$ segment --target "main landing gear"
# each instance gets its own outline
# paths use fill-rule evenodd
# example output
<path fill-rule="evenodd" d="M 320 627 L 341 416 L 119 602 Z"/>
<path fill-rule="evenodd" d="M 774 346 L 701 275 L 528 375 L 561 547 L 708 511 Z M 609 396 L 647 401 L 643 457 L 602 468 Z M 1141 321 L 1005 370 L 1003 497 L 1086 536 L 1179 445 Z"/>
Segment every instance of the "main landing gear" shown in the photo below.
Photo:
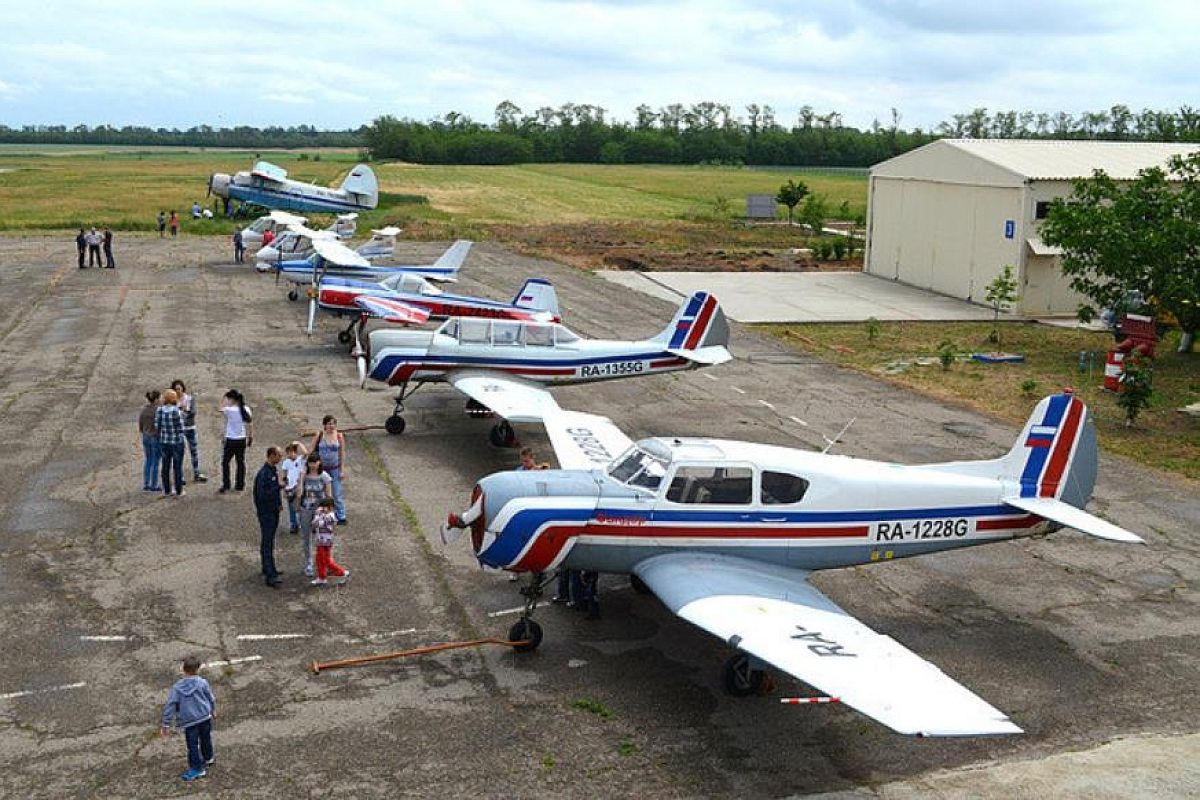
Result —
<path fill-rule="evenodd" d="M 400 386 L 400 393 L 396 396 L 394 409 L 392 415 L 385 420 L 384 427 L 389 435 L 399 435 L 403 433 L 406 427 L 406 423 L 402 415 L 405 399 L 417 391 L 423 384 L 419 383 L 410 389 L 407 381 Z"/>
<path fill-rule="evenodd" d="M 523 584 L 520 591 L 524 599 L 524 607 L 521 617 L 509 630 L 508 639 L 515 642 L 526 642 L 513 648 L 517 652 L 531 652 L 539 646 L 543 638 L 543 632 L 541 626 L 531 618 L 544 592 L 546 586 L 557 577 L 557 573 L 547 577 L 542 572 L 529 574 L 528 582 Z"/>
<path fill-rule="evenodd" d="M 297 289 L 293 288 L 288 291 L 286 296 L 288 300 L 294 302 L 299 299 L 299 294 Z"/>
<path fill-rule="evenodd" d="M 744 697 L 762 693 L 765 689 L 769 688 L 771 682 L 760 661 L 746 653 L 737 653 L 728 659 L 722 667 L 722 684 L 728 694 L 737 697 Z"/>
<path fill-rule="evenodd" d="M 492 445 L 499 448 L 513 448 L 519 444 L 516 434 L 510 423 L 501 418 L 489 431 L 489 440 Z M 473 398 L 468 398 L 464 408 L 464 413 L 468 416 L 474 418 L 491 418 L 496 416 L 494 411 Z"/>
<path fill-rule="evenodd" d="M 346 345 L 352 345 L 356 340 L 356 334 L 355 329 L 358 328 L 358 335 L 361 335 L 366 323 L 367 318 L 367 314 L 361 314 L 351 320 L 347 328 L 339 332 L 337 336 L 339 343 Z"/>

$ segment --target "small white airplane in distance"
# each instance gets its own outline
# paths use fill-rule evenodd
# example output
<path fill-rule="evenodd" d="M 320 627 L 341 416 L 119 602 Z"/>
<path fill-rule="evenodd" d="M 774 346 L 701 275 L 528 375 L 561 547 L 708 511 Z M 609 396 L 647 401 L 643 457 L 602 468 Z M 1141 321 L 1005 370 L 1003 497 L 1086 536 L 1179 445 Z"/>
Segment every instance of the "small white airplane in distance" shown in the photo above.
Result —
<path fill-rule="evenodd" d="M 336 241 L 349 238 L 336 232 L 334 228 L 319 231 L 315 231 L 302 225 L 290 225 L 268 246 L 261 248 L 255 255 L 255 269 L 260 272 L 268 272 L 274 270 L 280 261 L 296 261 L 310 257 L 314 251 L 312 241 L 318 238 Z M 391 258 L 394 254 L 396 237 L 403 231 L 399 227 L 390 226 L 380 229 L 371 229 L 372 237 L 352 250 L 368 260 Z"/>
<path fill-rule="evenodd" d="M 242 230 L 243 246 L 248 250 L 256 250 L 262 247 L 263 238 L 265 233 L 270 231 L 273 238 L 281 235 L 288 227 L 295 226 L 304 227 L 308 218 L 295 215 L 285 211 L 275 210 L 256 219 Z"/>
<path fill-rule="evenodd" d="M 289 179 L 285 169 L 265 161 L 257 161 L 250 171 L 239 172 L 232 176 L 224 173 L 214 173 L 209 177 L 208 194 L 274 209 L 308 212 L 350 212 L 374 209 L 378 203 L 378 183 L 372 170 L 365 164 L 356 165 L 336 190 Z"/>
<path fill-rule="evenodd" d="M 437 331 L 376 330 L 369 333 L 369 350 L 356 347 L 360 384 L 365 384 L 367 378 L 401 388 L 392 414 L 384 425 L 392 435 L 404 432 L 403 401 L 427 383 L 445 382 L 469 398 L 467 412 L 474 416 L 497 414 L 503 419 L 491 431 L 491 441 L 498 446 L 510 445 L 515 439 L 510 423 L 537 422 L 560 410 L 545 385 L 582 383 L 620 378 L 637 377 L 719 364 L 730 360 L 728 324 L 715 296 L 699 291 L 683 303 L 669 325 L 658 335 L 642 341 L 583 339 L 559 323 L 550 322 L 451 317 Z"/>
<path fill-rule="evenodd" d="M 451 515 L 443 535 L 470 528 L 472 547 L 481 566 L 528 574 L 523 617 L 508 634 L 524 651 L 538 647 L 543 633 L 531 616 L 555 569 L 583 570 L 630 575 L 636 588 L 648 588 L 675 614 L 726 642 L 736 653 L 725 665 L 722 682 L 733 695 L 756 692 L 771 664 L 827 694 L 805 702 L 839 701 L 903 734 L 948 736 L 1021 733 L 1008 717 L 888 636 L 874 632 L 828 599 L 808 581 L 813 571 L 873 563 L 1045 533 L 1065 527 L 1114 542 L 1142 542 L 1139 537 L 1083 510 L 1092 493 L 1098 465 L 1095 429 L 1086 406 L 1070 393 L 1041 400 L 1009 453 L 996 459 L 907 466 L 750 443 L 698 438 L 652 438 L 633 443 L 605 417 L 558 410 L 543 415 L 561 470 L 497 472 L 478 481 L 468 511 Z"/>

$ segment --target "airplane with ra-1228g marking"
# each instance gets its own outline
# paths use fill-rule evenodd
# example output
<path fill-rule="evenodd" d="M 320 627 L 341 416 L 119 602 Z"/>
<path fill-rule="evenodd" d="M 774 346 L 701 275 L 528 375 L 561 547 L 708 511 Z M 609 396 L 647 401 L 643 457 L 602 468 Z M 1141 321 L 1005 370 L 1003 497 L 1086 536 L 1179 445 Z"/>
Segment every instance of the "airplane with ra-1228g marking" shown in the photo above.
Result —
<path fill-rule="evenodd" d="M 808 581 L 813 571 L 869 564 L 1050 532 L 1065 527 L 1114 542 L 1142 542 L 1139 537 L 1083 510 L 1092 493 L 1098 466 L 1096 435 L 1089 411 L 1079 399 L 1066 392 L 1040 401 L 1009 453 L 997 459 L 908 466 L 743 442 L 690 438 L 652 438 L 633 443 L 606 418 L 565 410 L 543 418 L 561 470 L 497 472 L 478 481 L 467 512 L 451 514 L 442 538 L 467 528 L 480 565 L 527 574 L 524 614 L 508 634 L 519 650 L 534 650 L 543 638 L 540 626 L 530 618 L 542 593 L 560 569 L 631 575 L 636 588 L 650 590 L 675 614 L 726 642 L 737 653 L 724 665 L 723 684 L 734 695 L 756 693 L 770 664 L 828 694 L 808 701 L 836 699 L 900 733 L 944 736 L 1020 733 L 1008 717 L 888 636 L 875 633 L 832 602 Z"/>
<path fill-rule="evenodd" d="M 683 303 L 669 325 L 658 335 L 643 341 L 582 339 L 560 323 L 451 318 L 435 331 L 374 330 L 368 336 L 369 348 L 357 357 L 361 385 L 367 378 L 401 388 L 393 413 L 384 424 L 389 433 L 400 434 L 404 429 L 403 401 L 427 383 L 445 382 L 469 398 L 466 412 L 474 416 L 495 414 L 502 418 L 491 431 L 491 441 L 498 446 L 509 446 L 516 439 L 510 423 L 536 422 L 560 409 L 545 386 L 639 377 L 724 363 L 731 358 L 728 348 L 729 326 L 715 296 L 699 291 Z"/>
<path fill-rule="evenodd" d="M 320 309 L 339 316 L 353 315 L 350 325 L 338 334 L 339 343 L 348 344 L 360 340 L 369 319 L 378 319 L 387 323 L 405 325 L 422 325 L 431 318 L 466 317 L 541 322 L 560 322 L 560 316 L 556 293 L 549 281 L 541 278 L 529 278 L 509 303 L 445 292 L 418 274 L 403 273 L 391 276 L 377 283 L 338 276 L 325 276 L 318 286 L 317 302 Z"/>
<path fill-rule="evenodd" d="M 235 174 L 215 173 L 209 177 L 208 194 L 266 208 L 290 211 L 335 213 L 356 212 L 373 209 L 377 206 L 379 193 L 377 180 L 371 168 L 365 164 L 357 164 L 337 188 L 320 187 L 314 184 L 289 179 L 285 169 L 265 161 L 257 161 L 250 171 L 242 171 Z"/>

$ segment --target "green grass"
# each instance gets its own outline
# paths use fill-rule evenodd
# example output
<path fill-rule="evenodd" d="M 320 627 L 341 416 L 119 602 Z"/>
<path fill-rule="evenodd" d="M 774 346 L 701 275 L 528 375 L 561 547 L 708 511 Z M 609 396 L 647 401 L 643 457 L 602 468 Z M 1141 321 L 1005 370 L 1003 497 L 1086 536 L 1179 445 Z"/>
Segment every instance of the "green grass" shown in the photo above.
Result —
<path fill-rule="evenodd" d="M 1154 380 L 1155 394 L 1150 408 L 1142 413 L 1133 427 L 1127 427 L 1112 394 L 1101 389 L 1106 351 L 1114 344 L 1110 334 L 1028 323 L 1001 323 L 1002 346 L 987 344 L 991 323 L 937 323 L 881 322 L 875 341 L 869 341 L 867 324 L 837 324 L 773 325 L 755 326 L 806 352 L 827 360 L 1018 425 L 1023 424 L 1038 399 L 1069 386 L 1089 405 L 1096 422 L 1101 447 L 1144 464 L 1200 480 L 1200 422 L 1174 410 L 1200 400 L 1200 354 L 1177 354 L 1178 331 L 1171 331 L 1158 347 Z M 1020 364 L 989 364 L 957 359 L 947 371 L 936 362 L 939 343 L 949 340 L 963 353 L 1000 349 L 1025 355 L 1026 361 Z M 1096 353 L 1091 375 L 1078 369 L 1080 351 Z M 935 363 L 915 365 L 916 358 L 930 359 Z"/>
<path fill-rule="evenodd" d="M 373 163 L 381 185 L 381 208 L 362 215 L 361 227 L 378 227 L 388 223 L 421 229 L 429 235 L 486 235 L 497 226 L 528 225 L 613 224 L 650 225 L 712 220 L 720 198 L 728 202 L 727 215 L 741 215 L 747 193 L 775 193 L 787 176 L 804 180 L 813 192 L 827 195 L 833 208 L 846 200 L 854 212 L 866 207 L 865 177 L 718 167 L 628 166 L 548 164 L 495 167 Z M 193 201 L 212 207 L 205 194 L 210 173 L 246 170 L 254 159 L 254 151 L 188 148 L 0 145 L 0 230 L 60 230 L 95 225 L 122 230 L 153 230 L 159 209 L 180 211 L 184 233 L 229 234 L 235 225 L 225 220 L 191 221 L 189 211 Z M 341 178 L 358 155 L 348 150 L 263 151 L 262 156 L 287 169 L 290 177 L 327 185 Z M 322 215 L 314 215 L 313 225 L 323 221 Z"/>

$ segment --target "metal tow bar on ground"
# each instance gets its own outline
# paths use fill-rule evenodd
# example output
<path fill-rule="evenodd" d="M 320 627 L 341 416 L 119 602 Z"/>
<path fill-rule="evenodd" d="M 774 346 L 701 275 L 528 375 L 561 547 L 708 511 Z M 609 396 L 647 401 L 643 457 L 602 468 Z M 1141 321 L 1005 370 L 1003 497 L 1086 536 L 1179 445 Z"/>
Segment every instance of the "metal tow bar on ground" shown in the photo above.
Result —
<path fill-rule="evenodd" d="M 496 645 L 510 647 L 518 647 L 529 644 L 528 640 L 513 641 L 497 638 L 486 638 L 474 640 L 439 644 L 382 654 L 324 662 L 313 661 L 309 668 L 314 674 L 335 669 L 359 666 L 377 662 L 458 649 L 488 645 Z"/>
<path fill-rule="evenodd" d="M 386 430 L 386 425 L 355 425 L 353 426 L 339 427 L 339 431 L 344 433 L 351 432 L 356 432 L 376 430 Z M 321 431 L 307 427 L 303 427 L 300 432 L 300 436 L 314 436 Z"/>

